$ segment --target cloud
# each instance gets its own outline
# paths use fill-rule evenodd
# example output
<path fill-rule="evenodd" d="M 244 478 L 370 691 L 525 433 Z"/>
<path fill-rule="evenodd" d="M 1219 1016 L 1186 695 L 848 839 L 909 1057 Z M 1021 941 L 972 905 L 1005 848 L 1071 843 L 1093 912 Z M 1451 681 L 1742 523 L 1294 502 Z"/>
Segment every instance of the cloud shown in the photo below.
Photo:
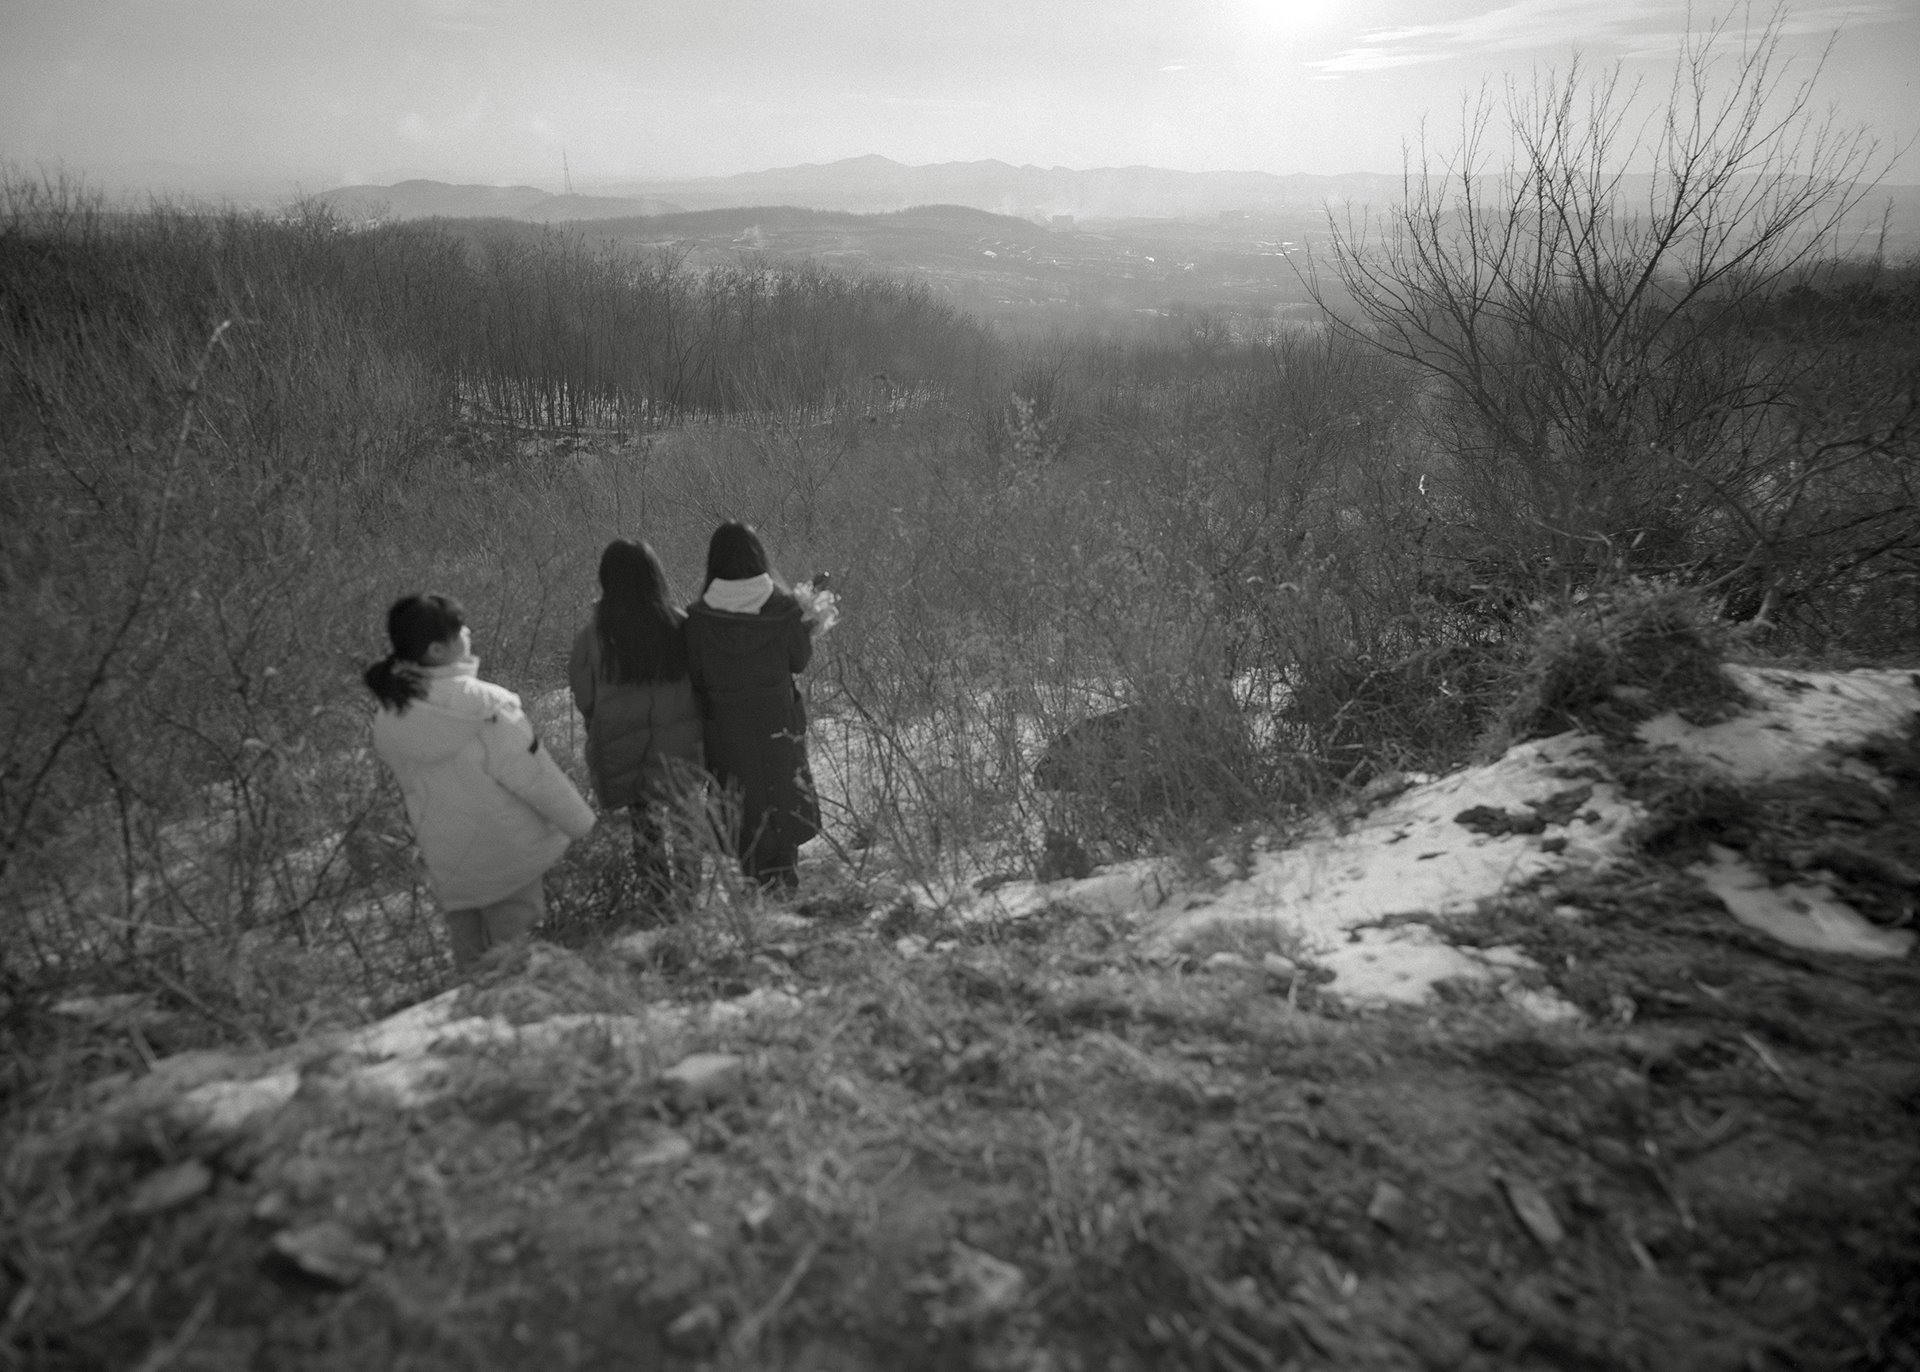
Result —
<path fill-rule="evenodd" d="M 1895 21 L 1912 14 L 1904 9 L 1905 0 L 1865 0 L 1854 3 L 1800 4 L 1782 19 L 1782 33 L 1789 35 L 1823 35 L 1842 27 L 1855 28 L 1868 25 Z"/>
<path fill-rule="evenodd" d="M 1378 70 L 1443 61 L 1476 53 L 1507 52 L 1618 37 L 1622 31 L 1642 26 L 1670 7 L 1641 0 L 1620 0 L 1598 15 L 1590 0 L 1515 0 L 1495 8 L 1450 21 L 1372 30 L 1362 34 L 1362 42 L 1329 58 L 1307 64 L 1324 76 Z"/>
<path fill-rule="evenodd" d="M 1316 71 L 1321 79 L 1331 79 L 1351 73 L 1385 70 L 1446 60 L 1456 54 L 1437 49 L 1402 48 L 1396 51 L 1392 46 L 1383 43 L 1347 49 L 1332 58 L 1313 61 L 1305 64 Z"/>
<path fill-rule="evenodd" d="M 503 22 L 500 8 L 490 0 L 412 0 L 412 6 L 422 26 L 428 30 L 442 33 L 483 35 L 497 30 Z"/>
<path fill-rule="evenodd" d="M 841 92 L 843 97 L 857 102 L 904 108 L 934 110 L 973 110 L 994 108 L 995 102 L 977 98 L 929 97 L 889 95 L 855 91 Z"/>
<path fill-rule="evenodd" d="M 1453 20 L 1376 29 L 1363 32 L 1360 42 L 1330 57 L 1306 63 L 1323 78 L 1440 62 L 1479 55 L 1577 46 L 1610 47 L 1638 55 L 1678 49 L 1687 34 L 1690 9 L 1674 0 L 1614 0 L 1598 12 L 1591 0 L 1513 0 L 1505 4 Z M 1836 29 L 1895 21 L 1904 0 L 1856 0 L 1852 3 L 1803 3 L 1780 15 L 1779 32 L 1784 38 L 1828 33 Z M 1763 24 L 1768 15 L 1756 10 L 1752 22 Z M 1738 28 L 1738 16 L 1728 27 Z"/>

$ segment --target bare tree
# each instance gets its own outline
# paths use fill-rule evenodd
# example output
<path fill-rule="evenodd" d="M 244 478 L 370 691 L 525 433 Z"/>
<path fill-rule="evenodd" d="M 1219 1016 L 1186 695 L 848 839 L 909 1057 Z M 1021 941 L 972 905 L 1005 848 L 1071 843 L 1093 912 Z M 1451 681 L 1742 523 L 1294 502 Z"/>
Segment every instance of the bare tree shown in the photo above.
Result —
<path fill-rule="evenodd" d="M 1785 520 L 1807 510 L 1806 491 L 1843 458 L 1857 476 L 1861 457 L 1911 440 L 1911 403 L 1853 416 L 1856 431 L 1809 433 L 1800 410 L 1812 350 L 1784 345 L 1754 321 L 1776 294 L 1845 247 L 1842 236 L 1888 163 L 1866 132 L 1836 125 L 1813 101 L 1821 62 L 1802 80 L 1790 80 L 1781 9 L 1754 31 L 1722 19 L 1684 39 L 1663 101 L 1650 105 L 1617 68 L 1593 76 L 1578 63 L 1467 104 L 1457 151 L 1408 153 L 1403 201 L 1381 215 L 1331 223 L 1331 275 L 1352 302 L 1347 314 L 1324 277 L 1313 288 L 1331 318 L 1429 376 L 1437 462 L 1481 544 L 1508 560 L 1577 577 L 1596 564 L 1705 569 L 1719 577 L 1769 561 Z"/>

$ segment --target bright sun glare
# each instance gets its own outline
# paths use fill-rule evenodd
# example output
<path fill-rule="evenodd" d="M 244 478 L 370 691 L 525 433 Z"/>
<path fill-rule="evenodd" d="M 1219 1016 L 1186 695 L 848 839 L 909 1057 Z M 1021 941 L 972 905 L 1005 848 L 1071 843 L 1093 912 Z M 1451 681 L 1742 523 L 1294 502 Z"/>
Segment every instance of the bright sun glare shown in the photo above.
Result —
<path fill-rule="evenodd" d="M 1269 35 L 1299 35 L 1323 29 L 1337 21 L 1349 6 L 1348 0 L 1241 0 L 1241 9 L 1250 27 L 1257 32 Z"/>

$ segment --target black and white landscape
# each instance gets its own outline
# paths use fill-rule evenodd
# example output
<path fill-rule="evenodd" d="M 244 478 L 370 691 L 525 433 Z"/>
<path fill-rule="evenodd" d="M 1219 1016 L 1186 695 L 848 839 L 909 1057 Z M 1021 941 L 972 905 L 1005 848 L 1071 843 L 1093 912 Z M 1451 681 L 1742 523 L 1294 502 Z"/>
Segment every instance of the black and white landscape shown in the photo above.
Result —
<path fill-rule="evenodd" d="M 248 1369 L 1430 1369 L 1920 1369 L 1920 928 L 1920 162 L 1920 12 L 1901 0 L 1709 11 L 1674 0 L 1053 0 L 751 5 L 730 0 L 0 0 L 0 1368 Z M 632 792 L 609 784 L 614 738 L 640 759 Z M 499 902 L 474 883 L 536 853 Z"/>

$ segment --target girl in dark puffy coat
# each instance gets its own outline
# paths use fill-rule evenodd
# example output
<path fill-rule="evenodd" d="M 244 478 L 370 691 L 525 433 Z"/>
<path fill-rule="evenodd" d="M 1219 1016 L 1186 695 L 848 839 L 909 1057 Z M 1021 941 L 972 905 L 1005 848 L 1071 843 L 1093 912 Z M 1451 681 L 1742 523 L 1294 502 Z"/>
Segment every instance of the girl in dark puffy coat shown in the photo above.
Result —
<path fill-rule="evenodd" d="M 698 789 L 702 762 L 702 722 L 689 673 L 682 613 L 673 604 L 664 568 L 648 544 L 617 539 L 605 548 L 598 568 L 602 597 L 591 620 L 576 636 L 568 669 L 573 699 L 586 724 L 588 769 L 595 794 L 604 810 L 627 809 L 633 825 L 635 856 L 643 891 L 655 905 L 667 903 L 698 882 L 697 856 L 686 828 L 662 821 L 684 810 L 684 799 Z"/>
<path fill-rule="evenodd" d="M 793 593 L 775 577 L 760 539 L 748 525 L 729 521 L 711 535 L 702 595 L 688 610 L 686 637 L 689 671 L 703 713 L 706 765 L 738 813 L 733 842 L 745 873 L 766 887 L 796 886 L 798 846 L 819 832 L 820 812 L 807 758 L 805 709 L 793 676 L 809 665 L 814 628 Z"/>

